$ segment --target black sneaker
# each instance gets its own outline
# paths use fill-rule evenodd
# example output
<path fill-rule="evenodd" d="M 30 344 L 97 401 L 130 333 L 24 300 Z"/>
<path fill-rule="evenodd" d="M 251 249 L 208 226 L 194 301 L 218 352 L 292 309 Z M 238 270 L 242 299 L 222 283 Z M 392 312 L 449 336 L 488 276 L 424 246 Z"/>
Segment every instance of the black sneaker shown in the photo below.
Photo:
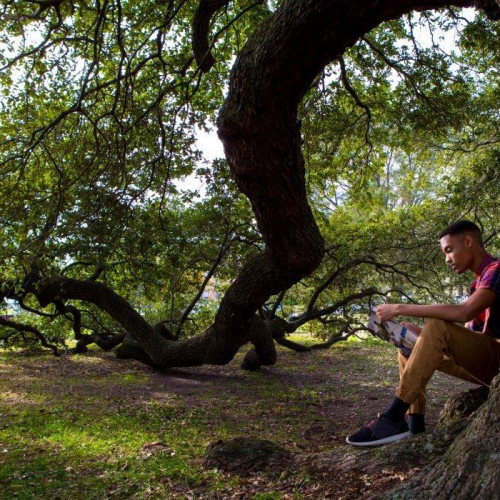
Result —
<path fill-rule="evenodd" d="M 346 442 L 354 446 L 363 446 L 361 447 L 377 446 L 389 443 L 408 437 L 412 435 L 406 422 L 394 422 L 390 420 L 383 415 L 379 415 L 378 418 L 371 422 L 354 434 L 346 438 Z"/>

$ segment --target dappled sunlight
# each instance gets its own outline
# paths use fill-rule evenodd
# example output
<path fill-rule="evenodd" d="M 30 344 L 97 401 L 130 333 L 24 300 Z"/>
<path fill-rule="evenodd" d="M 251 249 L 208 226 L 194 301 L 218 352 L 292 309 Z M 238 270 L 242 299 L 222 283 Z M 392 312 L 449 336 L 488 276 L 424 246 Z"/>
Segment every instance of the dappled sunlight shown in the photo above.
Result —
<path fill-rule="evenodd" d="M 62 498 L 77 497 L 80 491 L 94 491 L 90 496 L 115 495 L 126 497 L 143 494 L 152 483 L 159 498 L 170 498 L 179 487 L 178 497 L 185 498 L 186 491 L 204 482 L 216 484 L 221 473 L 200 470 L 200 460 L 208 443 L 237 436 L 252 436 L 273 441 L 296 453 L 328 451 L 344 445 L 345 435 L 383 409 L 392 394 L 397 381 L 396 349 L 387 343 L 348 342 L 320 352 L 296 353 L 278 346 L 279 364 L 262 368 L 259 372 L 243 372 L 239 365 L 246 352 L 241 352 L 226 366 L 206 366 L 172 369 L 167 372 L 156 372 L 142 365 L 115 360 L 108 354 L 55 358 L 48 356 L 39 360 L 14 353 L 1 355 L 0 444 L 4 451 L 0 456 L 0 477 L 13 495 L 22 490 L 43 498 L 55 492 Z M 430 418 L 435 420 L 444 398 L 443 392 L 454 393 L 461 383 L 441 376 L 430 388 Z M 434 387 L 440 386 L 439 398 L 434 393 Z"/>
<path fill-rule="evenodd" d="M 35 406 L 43 404 L 45 402 L 45 398 L 41 394 L 35 395 L 23 392 L 4 391 L 0 392 L 0 402 L 6 405 L 11 406 Z"/>

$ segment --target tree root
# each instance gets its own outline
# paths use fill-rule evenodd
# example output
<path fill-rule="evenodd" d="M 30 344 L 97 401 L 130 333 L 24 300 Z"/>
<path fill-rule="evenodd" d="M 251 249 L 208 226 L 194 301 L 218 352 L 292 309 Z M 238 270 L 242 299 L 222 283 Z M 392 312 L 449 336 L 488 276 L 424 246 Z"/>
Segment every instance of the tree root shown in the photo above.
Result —
<path fill-rule="evenodd" d="M 443 498 L 467 499 L 472 498 L 488 499 L 500 498 L 500 477 L 498 473 L 498 458 L 500 454 L 500 421 L 498 417 L 500 413 L 500 375 L 493 382 L 488 400 L 477 410 L 468 417 L 470 423 L 467 427 L 453 442 L 444 455 L 422 470 L 414 479 L 403 486 L 386 494 L 381 498 L 392 499 Z M 479 400 L 477 392 L 465 399 L 469 402 L 474 399 Z"/>
<path fill-rule="evenodd" d="M 400 489 L 384 494 L 381 498 L 475 498 L 495 498 L 499 481 L 497 471 L 498 465 L 493 456 L 498 456 L 499 446 L 497 437 L 499 433 L 498 412 L 500 401 L 500 377 L 498 377 L 494 397 L 483 404 L 488 391 L 479 388 L 458 394 L 450 399 L 441 413 L 440 420 L 433 432 L 414 436 L 390 445 L 373 449 L 364 449 L 342 446 L 327 452 L 293 454 L 272 443 L 251 437 L 239 438 L 226 442 L 220 441 L 208 446 L 203 463 L 205 468 L 216 468 L 244 475 L 250 471 L 282 472 L 283 468 L 316 476 L 331 476 L 356 473 L 379 475 L 381 470 L 388 472 L 407 472 L 416 469 L 423 471 Z M 446 472 L 452 471 L 454 467 L 467 473 L 462 481 L 460 474 L 451 473 L 453 489 L 446 485 L 448 480 L 444 478 Z M 489 436 L 484 429 L 484 416 L 498 420 Z M 467 489 L 467 496 L 457 493 L 457 484 L 464 488 L 464 482 L 471 482 L 475 487 Z M 476 451 L 475 442 L 479 439 L 486 445 Z M 485 483 L 487 493 L 480 495 L 479 485 Z M 463 441 L 470 443 L 473 448 L 465 450 Z M 426 479 L 433 470 L 440 471 L 432 473 L 433 480 Z M 487 441 L 480 439 L 479 428 Z M 474 464 L 479 454 L 480 466 Z"/>

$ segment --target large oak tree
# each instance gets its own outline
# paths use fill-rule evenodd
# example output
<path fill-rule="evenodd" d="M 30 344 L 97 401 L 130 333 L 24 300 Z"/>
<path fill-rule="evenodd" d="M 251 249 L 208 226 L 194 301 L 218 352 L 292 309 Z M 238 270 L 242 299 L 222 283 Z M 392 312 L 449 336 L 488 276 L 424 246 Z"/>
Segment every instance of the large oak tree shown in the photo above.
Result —
<path fill-rule="evenodd" d="M 216 122 L 236 186 L 249 199 L 262 241 L 256 245 L 262 249 L 247 260 L 225 294 L 214 321 L 202 335 L 180 341 L 170 322 L 150 323 L 130 303 L 99 280 L 112 257 L 109 249 L 121 245 L 121 259 L 135 262 L 135 256 L 149 250 L 150 260 L 158 260 L 162 244 L 146 231 L 157 210 L 163 231 L 171 214 L 165 208 L 172 171 L 191 166 L 189 125 L 198 117 L 186 113 L 186 103 L 196 103 L 197 92 L 212 92 L 214 103 L 222 99 L 210 77 L 215 60 L 211 53 L 212 22 L 220 12 L 233 4 L 227 1 L 204 1 L 195 6 L 179 1 L 140 10 L 131 3 L 96 4 L 93 10 L 72 2 L 9 3 L 4 7 L 5 27 L 18 43 L 10 42 L 13 56 L 4 56 L 4 74 L 14 82 L 7 104 L 16 112 L 3 141 L 5 232 L 9 240 L 25 239 L 24 247 L 12 245 L 12 251 L 23 256 L 24 279 L 14 272 L 4 280 L 3 295 L 24 302 L 27 296 L 35 296 L 42 308 L 54 305 L 49 317 L 70 316 L 77 339 L 84 345 L 95 340 L 107 349 L 126 339 L 119 351 L 121 356 L 137 357 L 158 367 L 228 362 L 243 344 L 254 342 L 247 364 L 251 367 L 276 362 L 274 341 L 306 321 L 335 311 L 350 300 L 372 296 L 377 290 L 356 290 L 344 299 L 318 311 L 315 302 L 318 296 L 340 273 L 341 265 L 330 272 L 312 295 L 306 314 L 293 324 L 276 320 L 274 315 L 256 315 L 270 297 L 282 293 L 312 272 L 325 257 L 324 243 L 309 204 L 298 110 L 306 94 L 327 64 L 339 60 L 343 85 L 370 122 L 371 113 L 349 81 L 343 54 L 361 39 L 385 64 L 407 75 L 365 35 L 381 24 L 411 12 L 444 7 L 476 7 L 495 20 L 498 8 L 497 2 L 376 2 L 360 5 L 350 2 L 284 2 L 270 8 L 258 2 L 241 10 L 240 15 L 260 8 L 251 25 L 255 30 L 242 47 L 231 70 L 228 91 Z M 83 336 L 81 313 L 73 301 L 89 302 L 121 324 L 121 332 L 114 337 Z M 213 272 L 235 240 L 241 239 L 241 220 L 227 220 L 215 248 Z M 185 51 L 187 46 L 165 38 L 167 29 L 179 30 L 186 21 L 193 24 L 189 30 L 195 62 Z M 94 264 L 97 272 L 83 280 L 56 273 L 63 263 L 67 269 Z M 356 255 L 344 268 L 367 264 L 384 268 L 374 259 Z M 25 138 L 15 136 L 16 120 L 35 123 Z M 31 24 L 45 27 L 41 40 L 29 43 Z M 45 98 L 57 90 L 61 103 L 52 102 L 49 114 L 44 115 Z M 76 79 L 68 76 L 68 67 L 59 61 L 73 57 Z M 24 78 L 32 97 L 24 103 L 19 85 Z M 90 248 L 103 262 L 84 262 Z M 124 237 L 122 229 L 128 225 L 141 237 Z M 178 323 L 182 326 L 195 301 L 184 310 Z M 22 76 L 15 74 L 16 63 L 25 61 Z M 44 76 L 42 81 L 30 79 L 29 69 Z M 166 260 L 172 269 L 179 265 L 178 258 Z M 176 241 L 168 226 L 163 237 Z M 5 266 L 19 267 L 19 261 L 12 258 Z M 8 192 L 17 191 L 18 199 L 8 200 Z M 373 147 L 367 130 L 365 137 L 368 150 Z M 106 59 L 115 57 L 117 63 L 107 66 Z M 149 29 L 141 18 L 151 16 Z M 22 331 L 22 325 L 10 323 L 11 328 Z M 42 334 L 32 327 L 26 327 L 44 340 Z M 173 58 L 165 58 L 169 50 L 177 53 Z M 414 77 L 407 78 L 418 92 Z M 333 244 L 327 255 L 336 254 Z M 185 238 L 184 247 L 194 241 Z M 14 219 L 25 219 L 17 226 Z"/>
<path fill-rule="evenodd" d="M 378 48 L 366 35 L 383 23 L 397 19 L 411 12 L 453 7 L 480 9 L 492 20 L 500 19 L 500 6 L 497 0 L 419 1 L 344 1 L 288 0 L 258 9 L 252 25 L 253 32 L 244 42 L 231 69 L 226 96 L 218 114 L 217 126 L 234 182 L 249 201 L 263 244 L 242 266 L 222 300 L 212 325 L 202 335 L 180 340 L 164 323 L 152 324 L 112 288 L 99 281 L 104 265 L 86 280 L 53 273 L 50 261 L 57 252 L 57 244 L 69 256 L 71 235 L 77 226 L 90 246 L 106 248 L 123 235 L 102 221 L 107 210 L 132 218 L 135 207 L 145 208 L 147 198 L 155 192 L 162 217 L 169 218 L 163 204 L 169 195 L 168 179 L 172 169 L 181 169 L 183 152 L 191 164 L 189 127 L 197 116 L 186 111 L 185 102 L 195 107 L 198 88 L 206 83 L 205 92 L 214 92 L 214 102 L 220 102 L 222 89 L 211 82 L 213 21 L 220 11 L 233 5 L 229 0 L 172 1 L 152 4 L 143 10 L 119 1 L 98 3 L 91 10 L 85 3 L 42 0 L 38 2 L 8 2 L 3 5 L 3 36 L 14 54 L 22 46 L 17 56 L 2 55 L 3 72 L 12 82 L 12 96 L 3 103 L 16 111 L 9 130 L 3 132 L 2 193 L 4 208 L 28 222 L 22 228 L 5 220 L 6 245 L 23 235 L 31 243 L 22 249 L 25 254 L 25 276 L 4 274 L 1 296 L 22 301 L 34 295 L 42 309 L 52 305 L 50 316 L 71 316 L 77 337 L 81 336 L 81 313 L 72 302 L 87 302 L 110 315 L 123 329 L 121 355 L 135 357 L 159 367 L 228 363 L 243 344 L 253 342 L 255 349 L 248 354 L 247 366 L 275 363 L 276 357 L 273 335 L 281 339 L 286 326 L 257 314 L 272 295 L 278 295 L 317 269 L 325 255 L 324 241 L 308 201 L 299 107 L 326 65 L 338 60 L 343 83 L 360 107 L 368 110 L 347 80 L 344 53 L 361 39 L 376 52 Z M 191 24 L 193 58 L 176 39 L 165 39 L 165 30 L 176 18 L 182 21 L 175 28 L 181 38 L 187 35 L 179 26 Z M 43 66 L 47 79 L 35 82 L 29 78 L 29 65 L 21 77 L 13 71 L 18 60 L 31 61 L 33 73 Z M 39 191 L 26 203 L 6 199 L 9 191 L 29 188 L 30 178 Z M 48 164 L 58 180 L 56 196 L 43 190 Z M 26 45 L 30 23 L 46 26 L 40 41 Z M 73 55 L 78 80 L 72 80 L 58 60 Z M 99 192 L 108 181 L 114 188 L 93 199 L 99 209 L 86 205 L 89 193 Z M 20 101 L 23 78 L 35 97 L 29 102 Z M 59 99 L 44 116 L 44 100 L 56 91 Z M 144 34 L 140 16 L 151 16 L 155 28 Z M 186 128 L 172 126 L 164 114 L 167 107 Z M 20 119 L 37 125 L 22 139 L 14 131 L 27 129 Z M 87 228 L 102 225 L 99 239 L 93 241 Z M 65 171 L 68 151 L 75 161 L 71 176 Z M 117 58 L 118 66 L 106 66 L 105 56 Z M 223 256 L 230 239 L 219 243 L 219 256 Z M 89 124 L 85 131 L 74 145 L 72 136 Z M 175 139 L 180 144 L 174 154 L 168 147 Z M 242 14 L 263 3 L 257 2 L 242 9 Z M 125 170 L 123 165 L 136 162 L 137 169 Z M 14 329 L 24 326 L 2 318 Z M 53 238 L 54 227 L 66 228 Z M 74 203 L 75 211 L 60 209 Z M 381 53 L 387 65 L 396 65 Z M 126 186 L 126 196 L 116 196 Z M 170 49 L 176 57 L 165 58 Z M 489 408 L 498 403 L 492 397 Z"/>

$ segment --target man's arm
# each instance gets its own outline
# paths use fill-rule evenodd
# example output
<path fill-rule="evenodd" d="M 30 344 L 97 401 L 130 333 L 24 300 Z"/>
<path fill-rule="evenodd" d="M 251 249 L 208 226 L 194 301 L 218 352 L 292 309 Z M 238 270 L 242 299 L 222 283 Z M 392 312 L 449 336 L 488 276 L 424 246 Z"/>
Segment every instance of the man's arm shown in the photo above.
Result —
<path fill-rule="evenodd" d="M 489 289 L 478 289 L 465 301 L 460 304 L 441 304 L 425 305 L 403 304 L 384 304 L 377 307 L 377 315 L 382 322 L 388 321 L 400 315 L 416 317 L 432 318 L 445 320 L 453 322 L 465 323 L 473 319 L 482 311 L 494 303 L 496 297 L 496 293 Z"/>

